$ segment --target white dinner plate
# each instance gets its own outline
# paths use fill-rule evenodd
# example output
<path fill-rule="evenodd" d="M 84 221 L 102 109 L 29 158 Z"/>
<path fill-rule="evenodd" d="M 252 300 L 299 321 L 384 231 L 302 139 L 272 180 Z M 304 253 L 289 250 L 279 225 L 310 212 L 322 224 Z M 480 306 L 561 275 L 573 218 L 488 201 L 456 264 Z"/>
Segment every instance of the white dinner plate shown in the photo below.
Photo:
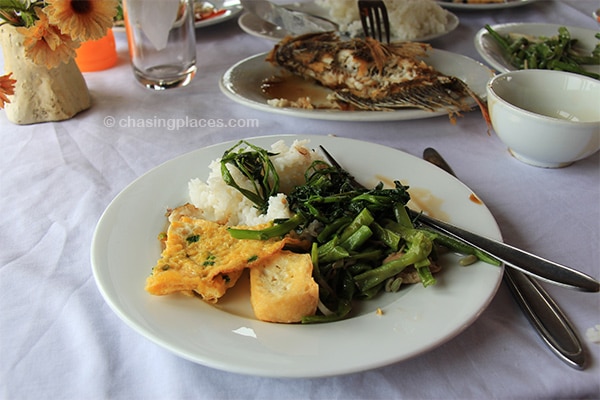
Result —
<path fill-rule="evenodd" d="M 225 22 L 234 18 L 238 17 L 243 11 L 243 7 L 239 4 L 227 5 L 227 2 L 223 2 L 225 3 L 222 9 L 224 12 L 216 16 L 209 18 L 200 20 L 195 22 L 195 28 L 202 28 Z"/>
<path fill-rule="evenodd" d="M 542 36 L 549 37 L 558 35 L 558 30 L 561 26 L 565 26 L 569 30 L 571 38 L 579 40 L 577 46 L 586 52 L 591 53 L 598 42 L 595 37 L 596 31 L 589 29 L 568 26 L 556 24 L 536 23 L 507 23 L 505 24 L 491 25 L 491 28 L 502 35 L 507 35 L 510 33 L 515 33 L 536 36 Z M 475 35 L 474 42 L 477 51 L 485 61 L 494 68 L 501 72 L 513 71 L 519 69 L 512 65 L 501 48 L 484 27 Z M 600 73 L 600 66 L 594 65 L 592 66 L 583 66 L 587 70 Z"/>
<path fill-rule="evenodd" d="M 362 371 L 405 360 L 428 351 L 455 337 L 477 319 L 493 298 L 502 278 L 503 268 L 479 262 L 467 267 L 458 266 L 458 256 L 447 254 L 441 262 L 445 269 L 437 275 L 438 283 L 434 286 L 412 285 L 355 306 L 353 316 L 343 321 L 312 325 L 267 323 L 255 319 L 250 308 L 248 287 L 239 283 L 214 306 L 193 298 L 178 295 L 154 296 L 144 291 L 145 281 L 160 255 L 161 249 L 157 236 L 166 226 L 165 210 L 188 202 L 187 185 L 191 178 L 207 179 L 209 162 L 220 156 L 236 142 L 228 142 L 196 150 L 160 165 L 131 183 L 110 203 L 97 224 L 91 248 L 91 260 L 94 278 L 103 297 L 115 313 L 133 329 L 158 345 L 181 357 L 212 368 L 238 373 L 274 377 L 307 377 L 330 376 Z M 434 215 L 445 215 L 446 219 L 465 228 L 499 240 L 500 231 L 491 213 L 485 206 L 470 199 L 472 191 L 459 181 L 433 165 L 395 149 L 361 141 L 328 136 L 272 136 L 248 139 L 252 143 L 268 149 L 276 140 L 285 139 L 288 145 L 295 139 L 309 139 L 312 148 L 323 145 L 365 185 L 376 184 L 380 178 L 400 179 L 425 201 L 438 204 Z M 378 307 L 384 312 L 381 316 L 375 311 Z"/>
<path fill-rule="evenodd" d="M 450 1 L 437 1 L 439 5 L 443 7 L 448 9 L 469 10 L 493 10 L 509 8 L 523 6 L 534 2 L 539 0 L 507 0 L 500 3 L 454 3 Z"/>
<path fill-rule="evenodd" d="M 282 73 L 282 69 L 265 61 L 267 53 L 252 56 L 237 63 L 227 70 L 220 81 L 220 88 L 225 95 L 239 103 L 258 110 L 297 117 L 326 120 L 349 121 L 393 121 L 418 119 L 435 117 L 448 114 L 446 110 L 432 111 L 409 108 L 391 111 L 349 111 L 316 109 L 312 110 L 295 108 L 284 108 L 268 105 L 268 97 L 261 91 L 261 83 L 266 79 Z M 482 99 L 486 98 L 486 83 L 494 74 L 489 68 L 478 62 L 465 56 L 437 49 L 432 49 L 424 60 L 439 71 L 447 75 L 456 77 L 462 80 Z M 469 100 L 473 107 L 477 106 L 475 102 Z"/>
<path fill-rule="evenodd" d="M 243 13 L 238 20 L 238 24 L 242 30 L 251 35 L 274 41 L 279 41 L 289 34 L 287 31 L 280 27 L 269 23 L 250 13 Z M 448 12 L 444 31 L 434 34 L 412 39 L 412 41 L 426 42 L 443 36 L 455 30 L 458 26 L 460 21 L 458 17 L 452 13 Z M 313 2 L 307 2 L 305 3 L 297 3 L 286 6 L 289 9 L 302 11 L 316 16 L 331 20 L 327 10 Z"/>
<path fill-rule="evenodd" d="M 224 22 L 237 17 L 242 13 L 243 7 L 239 4 L 227 5 L 225 1 L 224 4 L 220 10 L 225 10 L 221 14 L 207 19 L 203 19 L 195 22 L 194 24 L 195 28 L 202 28 L 210 26 Z M 125 33 L 126 31 L 123 20 L 119 20 L 121 21 L 116 22 L 112 29 L 115 32 L 120 32 Z"/>

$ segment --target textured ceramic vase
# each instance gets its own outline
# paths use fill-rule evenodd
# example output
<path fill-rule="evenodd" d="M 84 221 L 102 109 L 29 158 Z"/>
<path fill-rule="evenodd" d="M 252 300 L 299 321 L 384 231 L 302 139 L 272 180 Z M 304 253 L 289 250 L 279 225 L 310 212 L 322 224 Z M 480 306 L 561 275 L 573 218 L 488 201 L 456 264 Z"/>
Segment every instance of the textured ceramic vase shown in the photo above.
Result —
<path fill-rule="evenodd" d="M 40 66 L 34 63 L 26 57 L 23 45 L 24 36 L 17 31 L 14 26 L 2 25 L 0 29 L 0 43 L 3 53 L 5 74 L 12 72 L 12 78 L 16 80 L 15 94 L 10 97 L 11 102 L 5 106 L 6 115 L 11 122 L 18 124 L 29 124 L 70 119 L 78 113 L 89 108 L 91 104 L 90 94 L 83 76 L 73 59 L 54 68 L 48 69 L 44 66 Z"/>

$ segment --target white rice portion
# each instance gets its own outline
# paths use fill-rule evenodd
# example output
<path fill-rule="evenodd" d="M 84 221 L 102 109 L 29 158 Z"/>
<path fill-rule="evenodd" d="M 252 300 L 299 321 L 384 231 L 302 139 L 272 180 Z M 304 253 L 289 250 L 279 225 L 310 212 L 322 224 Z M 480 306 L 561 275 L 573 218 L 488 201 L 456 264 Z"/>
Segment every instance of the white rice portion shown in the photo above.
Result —
<path fill-rule="evenodd" d="M 392 39 L 398 41 L 408 41 L 445 32 L 448 16 L 448 12 L 432 0 L 384 0 L 390 21 L 390 31 Z M 341 32 L 347 33 L 352 37 L 361 36 L 363 32 L 356 0 L 316 0 L 316 4 L 329 10 L 329 18 L 338 24 Z"/>
<path fill-rule="evenodd" d="M 278 153 L 270 158 L 280 178 L 280 193 L 270 198 L 267 214 L 260 214 L 252 202 L 245 197 L 236 189 L 226 184 L 223 180 L 220 169 L 220 158 L 212 161 L 209 166 L 210 171 L 206 182 L 196 178 L 191 180 L 188 184 L 190 203 L 199 209 L 201 218 L 231 226 L 239 225 L 252 226 L 269 222 L 275 219 L 292 217 L 288 206 L 286 193 L 290 192 L 294 187 L 305 183 L 304 173 L 314 160 L 322 160 L 322 156 L 307 147 L 308 140 L 295 140 L 289 148 L 282 139 L 271 145 L 269 152 Z M 250 181 L 246 178 L 235 168 L 229 168 L 234 179 L 241 187 L 251 189 Z"/>

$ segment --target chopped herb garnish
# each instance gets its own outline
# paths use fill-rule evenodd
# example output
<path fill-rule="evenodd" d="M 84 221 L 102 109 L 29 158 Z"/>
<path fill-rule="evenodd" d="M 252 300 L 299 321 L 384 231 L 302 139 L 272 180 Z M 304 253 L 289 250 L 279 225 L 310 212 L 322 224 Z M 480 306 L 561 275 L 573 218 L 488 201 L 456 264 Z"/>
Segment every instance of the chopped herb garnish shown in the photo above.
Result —
<path fill-rule="evenodd" d="M 258 255 L 254 255 L 247 259 L 248 264 L 249 263 L 253 262 L 259 259 Z"/>
<path fill-rule="evenodd" d="M 216 256 L 212 255 L 209 255 L 203 263 L 203 266 L 211 266 L 215 264 Z"/>
<path fill-rule="evenodd" d="M 190 243 L 198 242 L 200 238 L 200 235 L 190 235 L 192 236 L 188 236 L 186 239 L 187 242 Z"/>

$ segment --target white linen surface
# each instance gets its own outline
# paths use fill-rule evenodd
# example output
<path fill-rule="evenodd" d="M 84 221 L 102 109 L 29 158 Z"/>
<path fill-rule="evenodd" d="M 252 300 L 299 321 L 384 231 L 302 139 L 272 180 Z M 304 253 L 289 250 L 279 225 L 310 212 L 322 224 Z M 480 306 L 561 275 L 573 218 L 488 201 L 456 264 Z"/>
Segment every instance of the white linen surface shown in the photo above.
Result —
<path fill-rule="evenodd" d="M 159 93 L 147 90 L 135 82 L 129 63 L 124 33 L 117 33 L 119 65 L 105 71 L 84 74 L 94 101 L 91 109 L 68 121 L 24 126 L 12 125 L 0 111 L 0 207 L 3 211 L 0 221 L 0 398 L 7 399 L 249 399 L 363 399 L 600 398 L 600 344 L 587 337 L 586 331 L 600 324 L 600 295 L 574 291 L 551 285 L 543 284 L 574 323 L 588 352 L 588 367 L 581 372 L 567 366 L 551 353 L 534 331 L 503 284 L 484 313 L 460 335 L 425 354 L 380 369 L 344 376 L 308 379 L 275 379 L 240 375 L 211 369 L 179 358 L 133 331 L 110 310 L 95 285 L 90 266 L 90 245 L 96 222 L 107 205 L 126 185 L 150 169 L 180 154 L 214 143 L 251 136 L 278 134 L 333 134 L 385 144 L 419 156 L 425 147 L 434 146 L 445 156 L 460 178 L 483 199 L 498 221 L 506 242 L 600 277 L 600 167 L 598 154 L 564 169 L 542 169 L 524 165 L 510 156 L 495 134 L 487 135 L 485 124 L 477 112 L 468 113 L 452 126 L 445 117 L 403 122 L 359 123 L 304 120 L 261 112 L 236 104 L 220 93 L 217 82 L 225 69 L 243 58 L 270 49 L 273 43 L 245 34 L 234 20 L 197 30 L 198 74 L 188 87 Z M 600 6 L 600 1 L 539 1 L 526 6 L 494 11 L 453 11 L 462 21 L 453 33 L 433 41 L 433 46 L 481 60 L 473 44 L 474 35 L 485 23 L 524 22 L 547 22 L 598 29 L 591 12 Z M 110 127 L 107 121 L 149 118 L 186 118 L 208 119 L 255 118 L 260 127 L 183 129 Z"/>

